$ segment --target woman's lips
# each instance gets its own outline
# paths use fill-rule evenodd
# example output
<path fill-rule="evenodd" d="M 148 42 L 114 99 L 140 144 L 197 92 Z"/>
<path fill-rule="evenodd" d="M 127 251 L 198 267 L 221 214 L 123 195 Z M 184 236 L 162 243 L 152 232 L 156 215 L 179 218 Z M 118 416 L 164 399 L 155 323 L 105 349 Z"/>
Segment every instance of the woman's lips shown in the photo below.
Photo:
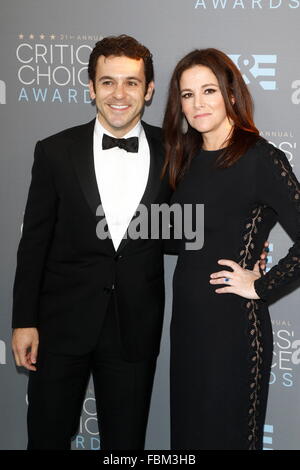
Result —
<path fill-rule="evenodd" d="M 206 117 L 211 115 L 211 113 L 201 113 L 203 114 L 198 114 L 193 117 L 195 118 L 201 118 Z"/>

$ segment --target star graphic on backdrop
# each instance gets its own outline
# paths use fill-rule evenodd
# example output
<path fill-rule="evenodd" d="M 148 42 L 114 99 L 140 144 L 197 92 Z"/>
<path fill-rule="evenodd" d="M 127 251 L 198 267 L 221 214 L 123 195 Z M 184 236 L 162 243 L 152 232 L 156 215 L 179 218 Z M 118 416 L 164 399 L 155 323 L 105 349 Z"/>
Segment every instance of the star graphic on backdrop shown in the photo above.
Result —
<path fill-rule="evenodd" d="M 19 39 L 24 39 L 24 35 L 22 33 L 20 34 L 19 35 Z"/>
<path fill-rule="evenodd" d="M 45 35 L 43 33 L 41 34 L 40 35 L 40 39 L 45 39 Z"/>
<path fill-rule="evenodd" d="M 29 36 L 30 39 L 34 39 L 34 34 L 31 33 Z"/>
<path fill-rule="evenodd" d="M 57 37 L 53 34 L 51 35 L 50 36 L 51 40 L 53 40 Z"/>

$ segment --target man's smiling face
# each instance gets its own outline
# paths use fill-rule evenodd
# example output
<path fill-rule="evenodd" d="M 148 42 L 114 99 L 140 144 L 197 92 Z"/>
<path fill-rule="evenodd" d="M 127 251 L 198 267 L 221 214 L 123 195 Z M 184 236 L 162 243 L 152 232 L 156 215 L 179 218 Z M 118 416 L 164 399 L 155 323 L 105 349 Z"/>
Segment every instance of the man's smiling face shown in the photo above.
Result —
<path fill-rule="evenodd" d="M 147 91 L 145 78 L 144 63 L 143 59 L 134 59 L 124 56 L 110 56 L 108 57 L 100 56 L 97 62 L 95 81 L 95 86 L 91 80 L 89 84 L 91 98 L 95 100 L 98 111 L 98 118 L 103 127 L 113 135 L 118 138 L 122 137 L 132 129 L 137 123 L 140 120 L 145 102 L 151 99 L 154 88 L 154 83 L 150 81 Z"/>

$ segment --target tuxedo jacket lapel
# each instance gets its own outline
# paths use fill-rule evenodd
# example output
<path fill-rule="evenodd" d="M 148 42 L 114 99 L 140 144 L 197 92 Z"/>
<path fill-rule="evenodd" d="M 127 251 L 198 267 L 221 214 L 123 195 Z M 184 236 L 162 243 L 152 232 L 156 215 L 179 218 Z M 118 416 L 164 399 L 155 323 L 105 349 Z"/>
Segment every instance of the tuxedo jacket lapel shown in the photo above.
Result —
<path fill-rule="evenodd" d="M 70 149 L 70 154 L 82 192 L 95 219 L 95 234 L 96 232 L 96 225 L 102 217 L 96 215 L 97 209 L 101 204 L 101 200 L 96 177 L 94 161 L 93 141 L 95 118 L 79 131 L 75 139 L 74 139 Z M 113 253 L 116 253 L 110 236 L 108 243 L 109 250 Z M 107 229 L 109 233 L 108 226 Z"/>
<path fill-rule="evenodd" d="M 93 136 L 95 119 L 90 122 L 82 129 L 78 133 L 71 146 L 70 151 L 70 156 L 72 161 L 84 196 L 95 218 L 96 218 L 96 213 L 97 207 L 101 204 L 101 200 L 96 178 L 94 163 L 93 144 Z"/>
<path fill-rule="evenodd" d="M 157 194 L 159 190 L 161 182 L 160 178 L 160 174 L 162 170 L 163 155 L 162 142 L 158 140 L 152 135 L 151 131 L 151 127 L 146 124 L 147 123 L 142 122 L 143 128 L 144 128 L 150 151 L 150 162 L 149 175 L 145 191 L 140 203 L 141 204 L 148 206 L 154 201 Z"/>

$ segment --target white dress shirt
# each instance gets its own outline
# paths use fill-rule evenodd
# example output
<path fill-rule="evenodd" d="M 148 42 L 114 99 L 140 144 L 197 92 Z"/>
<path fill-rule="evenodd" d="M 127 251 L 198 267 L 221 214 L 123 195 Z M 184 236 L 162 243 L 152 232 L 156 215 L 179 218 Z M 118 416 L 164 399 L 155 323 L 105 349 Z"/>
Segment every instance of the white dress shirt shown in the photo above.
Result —
<path fill-rule="evenodd" d="M 104 128 L 96 117 L 94 132 L 94 163 L 97 183 L 101 199 L 101 202 L 115 250 L 117 249 L 140 202 L 144 193 L 148 181 L 150 162 L 150 152 L 145 133 L 140 121 L 137 124 L 130 132 L 122 137 L 127 138 L 137 136 L 139 139 L 139 148 L 138 153 L 132 153 L 117 147 L 106 150 L 102 150 L 102 138 L 104 133 L 113 137 L 115 137 Z"/>

